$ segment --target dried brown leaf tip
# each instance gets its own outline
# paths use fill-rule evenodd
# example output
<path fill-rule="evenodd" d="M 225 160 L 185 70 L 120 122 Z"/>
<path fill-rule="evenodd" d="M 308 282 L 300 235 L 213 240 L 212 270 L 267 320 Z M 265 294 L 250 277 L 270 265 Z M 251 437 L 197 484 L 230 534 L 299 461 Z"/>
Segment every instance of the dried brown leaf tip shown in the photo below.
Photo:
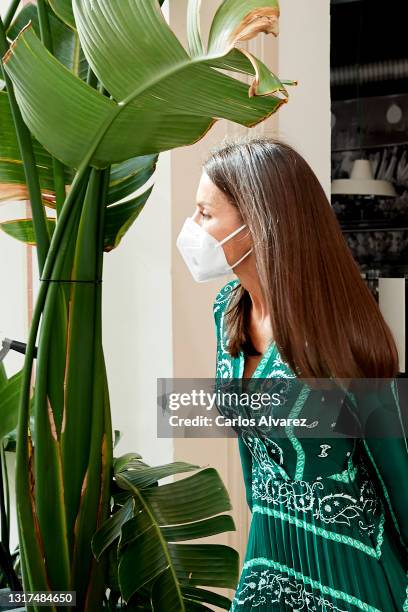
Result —
<path fill-rule="evenodd" d="M 267 34 L 271 33 L 277 37 L 279 33 L 279 17 L 280 13 L 279 8 L 264 7 L 264 8 L 255 9 L 246 15 L 245 17 L 231 34 L 229 38 L 229 42 L 232 46 L 240 41 L 249 40 L 255 37 L 260 32 Z"/>
<path fill-rule="evenodd" d="M 26 30 L 33 27 L 31 19 L 21 30 L 15 39 L 10 43 L 10 47 L 9 48 L 3 56 L 2 59 L 3 64 L 5 65 L 8 61 L 13 53 L 14 49 L 15 46 L 18 40 L 23 34 Z"/>
<path fill-rule="evenodd" d="M 11 183 L 0 184 L 0 204 L 4 202 L 13 201 L 29 200 L 29 195 L 28 190 L 25 184 Z M 55 208 L 56 206 L 55 202 L 56 198 L 54 193 L 47 190 L 42 190 L 42 197 L 43 203 L 51 208 Z M 15 160 L 5 160 L 16 164 L 21 164 L 22 162 Z M 0 157 L 0 162 L 4 160 Z"/>
<path fill-rule="evenodd" d="M 0 185 L 0 202 L 6 202 L 12 200 L 20 200 L 28 198 L 28 191 L 25 185 L 21 184 L 13 183 L 4 183 Z"/>
<path fill-rule="evenodd" d="M 55 441 L 58 441 L 58 437 L 56 427 L 53 410 L 50 402 L 47 394 L 47 405 L 48 415 L 49 419 L 50 429 L 52 436 Z"/>

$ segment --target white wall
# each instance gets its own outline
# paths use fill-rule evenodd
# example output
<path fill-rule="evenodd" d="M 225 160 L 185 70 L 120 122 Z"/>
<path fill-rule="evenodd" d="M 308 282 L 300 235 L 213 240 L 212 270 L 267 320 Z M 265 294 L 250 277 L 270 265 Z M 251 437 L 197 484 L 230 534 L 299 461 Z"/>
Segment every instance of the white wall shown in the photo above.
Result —
<path fill-rule="evenodd" d="M 107 365 L 113 423 L 114 428 L 123 431 L 123 437 L 114 455 L 132 451 L 140 452 L 147 463 L 158 464 L 170 461 L 172 456 L 172 441 L 165 439 L 156 440 L 156 402 L 157 392 L 156 377 L 172 377 L 172 334 L 170 232 L 171 214 L 170 187 L 170 153 L 160 154 L 156 172 L 149 182 L 155 182 L 152 193 L 144 209 L 117 249 L 105 254 L 104 266 L 103 321 L 105 356 Z"/>
<path fill-rule="evenodd" d="M 278 73 L 281 78 L 298 80 L 298 86 L 289 88 L 290 101 L 278 111 L 279 136 L 297 149 L 306 159 L 312 167 L 330 199 L 331 141 L 330 110 L 330 0 L 315 0 L 311 3 L 298 0 L 283 0 L 280 4 L 281 9 L 279 43 L 279 58 Z"/>

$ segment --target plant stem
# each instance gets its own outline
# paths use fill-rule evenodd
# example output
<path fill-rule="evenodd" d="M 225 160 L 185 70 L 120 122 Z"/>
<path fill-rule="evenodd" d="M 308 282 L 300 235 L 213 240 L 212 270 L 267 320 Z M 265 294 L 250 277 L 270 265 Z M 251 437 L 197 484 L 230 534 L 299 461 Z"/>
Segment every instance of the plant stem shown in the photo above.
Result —
<path fill-rule="evenodd" d="M 49 283 L 41 283 L 33 314 L 25 355 L 19 409 L 17 431 L 16 466 L 16 495 L 18 515 L 18 524 L 22 573 L 24 588 L 29 590 L 31 585 L 35 585 L 36 590 L 49 590 L 50 586 L 47 579 L 43 560 L 39 546 L 37 527 L 32 504 L 32 494 L 29 468 L 31 461 L 29 450 L 29 438 L 28 434 L 29 424 L 30 390 L 31 377 L 35 343 L 41 316 L 49 287 Z M 50 278 L 63 234 L 75 204 L 82 181 L 86 182 L 89 173 L 88 164 L 90 159 L 86 159 L 76 174 L 53 235 L 43 271 L 44 278 Z M 27 559 L 26 550 L 29 554 L 31 559 Z"/>
<path fill-rule="evenodd" d="M 54 183 L 54 188 L 56 199 L 56 206 L 57 218 L 59 215 L 66 195 L 65 190 L 65 186 L 64 165 L 59 160 L 52 156 Z M 37 11 L 39 20 L 41 40 L 46 48 L 53 54 L 53 42 L 48 10 L 44 0 L 37 0 Z"/>
<path fill-rule="evenodd" d="M 36 511 L 45 552 L 44 557 L 51 585 L 59 590 L 71 590 L 70 555 L 70 537 L 67 532 L 64 487 L 62 472 L 59 433 L 61 426 L 62 414 L 58 413 L 52 400 L 51 385 L 63 387 L 63 372 L 51 370 L 56 361 L 52 351 L 55 332 L 55 320 L 62 289 L 59 283 L 53 282 L 49 288 L 43 314 L 37 359 L 36 382 L 34 401 L 35 445 L 35 470 L 34 474 Z M 78 195 L 74 213 L 69 218 L 54 267 L 54 275 L 61 276 L 64 265 L 65 253 L 72 237 L 76 235 L 83 199 L 82 188 Z M 65 344 L 58 351 L 63 354 L 65 364 L 65 353 L 66 349 Z M 43 473 L 47 473 L 47 479 L 42 478 Z M 66 320 L 63 327 L 66 335 Z"/>
<path fill-rule="evenodd" d="M 85 537 L 86 548 L 79 557 L 87 555 L 89 544 L 94 533 L 108 516 L 109 508 L 111 471 L 113 449 L 112 442 L 112 427 L 109 400 L 109 396 L 102 342 L 102 283 L 96 285 L 94 324 L 95 328 L 94 343 L 94 351 L 95 359 L 94 363 L 93 384 L 91 440 L 88 462 L 88 469 L 95 473 L 95 466 L 99 470 L 99 497 L 96 516 L 91 529 L 89 524 L 95 502 L 95 493 L 89 487 L 85 494 L 78 517 L 81 522 Z M 104 229 L 106 193 L 109 185 L 110 167 L 101 172 L 100 179 L 100 190 L 98 198 L 99 205 L 97 210 L 96 243 L 95 277 L 102 278 L 104 250 Z M 94 602 L 100 602 L 103 596 L 107 558 L 97 561 L 89 550 L 92 570 L 87 587 L 85 609 L 89 612 L 94 609 Z"/>
<path fill-rule="evenodd" d="M 41 39 L 45 47 L 53 54 L 53 42 L 50 27 L 48 11 L 46 6 L 44 0 L 37 0 L 37 11 L 39 22 Z"/>

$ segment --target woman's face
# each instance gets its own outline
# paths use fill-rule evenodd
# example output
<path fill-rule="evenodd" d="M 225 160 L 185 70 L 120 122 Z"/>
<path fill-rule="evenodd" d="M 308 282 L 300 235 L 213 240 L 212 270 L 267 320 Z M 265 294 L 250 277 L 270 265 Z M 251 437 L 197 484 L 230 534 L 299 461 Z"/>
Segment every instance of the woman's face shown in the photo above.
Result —
<path fill-rule="evenodd" d="M 205 172 L 202 172 L 196 195 L 196 209 L 192 216 L 193 220 L 216 239 L 220 242 L 232 232 L 244 224 L 241 216 L 237 208 L 231 204 L 227 197 L 211 180 Z M 233 265 L 237 261 L 251 248 L 252 242 L 248 227 L 245 227 L 237 234 L 225 242 L 222 246 L 229 265 Z M 251 253 L 237 268 L 251 258 Z"/>

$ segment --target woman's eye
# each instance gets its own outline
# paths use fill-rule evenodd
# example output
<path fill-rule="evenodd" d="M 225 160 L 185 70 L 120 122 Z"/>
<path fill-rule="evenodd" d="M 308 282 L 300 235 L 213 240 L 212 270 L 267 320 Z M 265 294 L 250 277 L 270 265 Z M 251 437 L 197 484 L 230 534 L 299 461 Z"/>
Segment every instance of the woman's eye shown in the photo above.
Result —
<path fill-rule="evenodd" d="M 206 219 L 210 218 L 210 215 L 207 214 L 200 211 L 200 213 L 203 218 L 208 218 Z"/>

